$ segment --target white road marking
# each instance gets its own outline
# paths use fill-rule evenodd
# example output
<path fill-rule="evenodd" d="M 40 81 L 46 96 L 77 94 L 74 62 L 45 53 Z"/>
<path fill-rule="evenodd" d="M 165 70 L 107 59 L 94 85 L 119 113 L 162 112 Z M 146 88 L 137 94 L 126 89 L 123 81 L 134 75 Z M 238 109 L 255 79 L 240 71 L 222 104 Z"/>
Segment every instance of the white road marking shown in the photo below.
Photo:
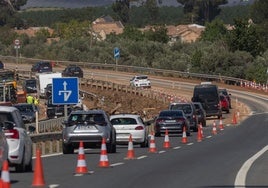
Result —
<path fill-rule="evenodd" d="M 254 155 L 245 162 L 240 169 L 237 174 L 234 184 L 235 188 L 238 188 L 245 187 L 246 179 L 247 174 L 251 166 L 261 155 L 267 151 L 268 151 L 268 145 L 266 146 L 261 150 Z"/>
<path fill-rule="evenodd" d="M 145 155 L 143 156 L 141 156 L 137 158 L 138 160 L 141 159 L 148 157 Z"/>
<path fill-rule="evenodd" d="M 116 166 L 123 165 L 125 163 L 121 162 L 120 163 L 116 163 L 109 165 L 113 167 Z"/>
<path fill-rule="evenodd" d="M 182 147 L 180 146 L 176 146 L 178 147 L 173 147 L 173 149 L 180 149 Z"/>
<path fill-rule="evenodd" d="M 193 143 L 189 143 L 186 145 L 193 145 Z"/>
<path fill-rule="evenodd" d="M 161 150 L 163 151 L 159 151 L 160 154 L 163 153 L 167 152 L 165 151 Z"/>

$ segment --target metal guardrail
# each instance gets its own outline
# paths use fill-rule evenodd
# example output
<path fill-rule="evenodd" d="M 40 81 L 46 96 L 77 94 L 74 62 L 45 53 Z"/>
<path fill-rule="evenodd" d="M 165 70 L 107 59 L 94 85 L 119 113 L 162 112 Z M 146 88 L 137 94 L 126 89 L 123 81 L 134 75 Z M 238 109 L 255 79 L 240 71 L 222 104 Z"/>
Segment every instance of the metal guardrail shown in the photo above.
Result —
<path fill-rule="evenodd" d="M 4 61 L 10 61 L 14 63 L 25 64 L 34 64 L 35 62 L 42 61 L 48 61 L 52 62 L 56 66 L 66 66 L 70 64 L 74 64 L 74 63 L 82 67 L 87 68 L 96 69 L 115 70 L 127 72 L 133 72 L 144 73 L 154 75 L 159 75 L 176 77 L 189 78 L 201 80 L 206 80 L 210 81 L 221 82 L 232 85 L 239 85 L 243 82 L 250 82 L 250 81 L 243 79 L 238 78 L 219 75 L 212 75 L 196 73 L 187 72 L 170 70 L 152 68 L 122 65 L 98 63 L 82 62 L 63 61 L 57 60 L 37 59 L 33 58 L 29 58 L 19 57 L 19 60 L 17 61 L 16 57 L 10 56 L 1 56 L 0 54 L 0 58 Z"/>

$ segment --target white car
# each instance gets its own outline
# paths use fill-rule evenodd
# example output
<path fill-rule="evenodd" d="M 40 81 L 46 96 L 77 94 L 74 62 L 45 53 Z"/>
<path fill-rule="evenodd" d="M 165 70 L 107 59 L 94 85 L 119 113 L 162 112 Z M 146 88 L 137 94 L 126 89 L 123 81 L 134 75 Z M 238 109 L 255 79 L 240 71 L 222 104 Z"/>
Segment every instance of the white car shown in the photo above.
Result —
<path fill-rule="evenodd" d="M 112 124 L 116 130 L 116 143 L 119 144 L 128 144 L 130 133 L 132 136 L 132 140 L 133 144 L 140 144 L 141 147 L 148 147 L 148 132 L 146 128 L 146 126 L 140 115 L 132 114 L 115 114 L 117 115 L 112 115 L 110 116 L 110 120 Z"/>
<path fill-rule="evenodd" d="M 9 153 L 8 151 L 8 156 L 9 166 L 11 167 L 15 167 L 16 172 L 32 171 L 32 143 L 31 139 L 26 130 L 26 128 L 23 122 L 23 120 L 19 110 L 17 108 L 10 106 L 0 106 L 0 122 L 2 122 L 3 126 L 3 130 L 4 130 L 8 145 Z M 34 131 L 34 127 L 30 126 L 31 131 Z"/>
<path fill-rule="evenodd" d="M 136 87 L 139 88 L 151 88 L 151 81 L 149 80 L 147 75 L 137 75 L 133 77 L 130 81 L 130 86 Z"/>

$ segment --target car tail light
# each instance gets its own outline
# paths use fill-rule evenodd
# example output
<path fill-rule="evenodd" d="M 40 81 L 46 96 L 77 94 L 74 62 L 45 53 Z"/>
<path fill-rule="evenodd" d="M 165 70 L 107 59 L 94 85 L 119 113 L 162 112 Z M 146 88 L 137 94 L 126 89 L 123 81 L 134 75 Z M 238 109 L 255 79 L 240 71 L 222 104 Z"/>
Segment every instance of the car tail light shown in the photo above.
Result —
<path fill-rule="evenodd" d="M 6 138 L 19 139 L 19 134 L 18 130 L 14 129 L 9 129 L 11 130 L 5 130 L 5 134 Z"/>
<path fill-rule="evenodd" d="M 144 127 L 140 125 L 136 127 L 135 130 L 143 130 L 144 128 Z"/>
<path fill-rule="evenodd" d="M 164 119 L 158 119 L 157 118 L 156 123 L 161 123 L 165 121 Z"/>
<path fill-rule="evenodd" d="M 184 122 L 186 120 L 183 118 L 179 118 L 175 120 L 178 122 Z"/>

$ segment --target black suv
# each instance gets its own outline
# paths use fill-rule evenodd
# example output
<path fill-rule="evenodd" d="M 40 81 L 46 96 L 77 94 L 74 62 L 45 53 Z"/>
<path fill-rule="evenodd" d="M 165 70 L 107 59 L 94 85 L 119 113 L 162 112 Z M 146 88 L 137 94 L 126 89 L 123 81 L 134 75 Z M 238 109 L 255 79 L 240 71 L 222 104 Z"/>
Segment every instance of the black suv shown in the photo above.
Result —
<path fill-rule="evenodd" d="M 4 69 L 5 67 L 4 63 L 1 61 L 0 62 L 0 69 Z"/>
<path fill-rule="evenodd" d="M 70 65 L 69 65 L 63 70 L 62 75 L 62 76 L 67 77 L 74 77 L 83 78 L 83 70 L 81 69 L 82 68 L 76 65 L 72 64 Z"/>
<path fill-rule="evenodd" d="M 42 61 L 38 62 L 33 65 L 32 66 L 31 71 L 34 72 L 40 73 L 47 72 L 52 72 L 52 66 L 50 62 L 46 61 Z"/>

